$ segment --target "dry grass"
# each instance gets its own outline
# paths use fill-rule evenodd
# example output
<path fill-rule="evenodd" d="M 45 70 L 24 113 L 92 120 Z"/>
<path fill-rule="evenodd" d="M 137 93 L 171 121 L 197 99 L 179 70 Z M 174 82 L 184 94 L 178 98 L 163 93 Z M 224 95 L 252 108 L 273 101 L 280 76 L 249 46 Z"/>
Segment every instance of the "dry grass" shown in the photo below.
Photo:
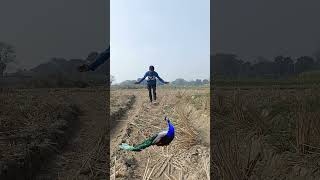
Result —
<path fill-rule="evenodd" d="M 197 120 L 201 120 L 203 114 L 209 114 L 209 98 L 208 93 L 201 97 L 202 92 L 187 90 L 161 90 L 161 95 L 164 97 L 160 99 L 159 104 L 152 109 L 149 104 L 145 103 L 138 109 L 140 113 L 134 120 L 129 122 L 127 132 L 124 136 L 127 143 L 132 144 L 138 143 L 145 139 L 155 132 L 159 132 L 167 126 L 161 119 L 165 115 L 169 117 L 174 125 L 176 130 L 175 139 L 168 147 L 161 147 L 153 146 L 144 150 L 140 153 L 134 153 L 119 151 L 114 154 L 118 157 L 117 164 L 112 162 L 112 174 L 111 178 L 117 177 L 117 179 L 193 179 L 205 179 L 209 178 L 209 159 L 210 159 L 208 147 L 203 146 L 202 140 L 202 136 L 193 125 Z M 127 165 L 133 159 L 138 162 L 133 165 Z M 209 126 L 208 118 L 203 126 Z M 125 175 L 124 170 L 130 173 Z M 193 95 L 198 97 L 192 98 Z"/>
<path fill-rule="evenodd" d="M 181 103 L 177 103 L 175 109 L 175 111 L 179 118 L 176 119 L 176 132 L 179 145 L 178 147 L 181 149 L 187 149 L 196 144 L 197 144 L 198 134 L 197 132 L 190 124 L 191 119 L 190 118 L 191 111 L 190 110 L 185 104 Z"/>
<path fill-rule="evenodd" d="M 84 174 L 90 174 L 90 176 L 88 177 L 95 179 L 102 176 L 103 177 L 107 177 L 107 173 L 105 163 L 106 165 L 107 161 L 108 160 L 104 159 L 106 156 L 106 151 L 107 147 L 105 147 L 107 138 L 106 136 L 109 135 L 105 132 L 104 132 L 99 135 L 99 138 L 95 145 L 92 149 L 87 155 L 82 158 L 82 162 L 80 167 L 73 176 L 72 180 L 73 179 L 78 179 L 81 173 Z"/>
<path fill-rule="evenodd" d="M 206 175 L 206 178 L 209 180 L 210 178 L 210 157 L 209 153 L 202 156 L 202 168 Z"/>
<path fill-rule="evenodd" d="M 56 96 L 47 92 L 40 93 L 30 90 L 10 90 L 8 91 L 2 91 L 0 95 L 1 102 L 0 103 L 0 151 L 1 153 L 0 160 L 3 165 L 1 168 L 6 168 L 7 163 L 18 164 L 22 162 L 28 165 L 27 167 L 10 166 L 11 168 L 7 169 L 8 174 L 13 173 L 11 179 L 14 176 L 33 176 L 35 171 L 39 168 L 41 162 L 34 158 L 34 152 L 38 158 L 50 157 L 51 154 L 59 151 L 61 146 L 66 142 L 66 137 L 69 133 L 69 127 L 73 122 L 80 110 L 75 106 L 67 102 L 63 96 Z M 18 173 L 25 168 L 29 172 L 28 174 Z M 5 172 L 3 175 L 2 173 L 4 169 L 1 169 L 1 173 L 0 177 L 6 177 Z"/>
<path fill-rule="evenodd" d="M 218 168 L 215 171 L 216 175 L 222 179 L 293 179 L 293 177 L 308 178 L 306 179 L 320 178 L 319 167 L 314 160 L 320 158 L 320 125 L 319 120 L 320 106 L 320 95 L 318 91 L 306 90 L 298 90 L 274 89 L 266 91 L 257 89 L 256 90 L 250 89 L 250 91 L 242 90 L 226 91 L 220 92 L 218 89 L 215 94 L 214 110 L 215 124 L 214 132 L 215 136 L 218 141 L 214 143 L 214 162 Z"/>

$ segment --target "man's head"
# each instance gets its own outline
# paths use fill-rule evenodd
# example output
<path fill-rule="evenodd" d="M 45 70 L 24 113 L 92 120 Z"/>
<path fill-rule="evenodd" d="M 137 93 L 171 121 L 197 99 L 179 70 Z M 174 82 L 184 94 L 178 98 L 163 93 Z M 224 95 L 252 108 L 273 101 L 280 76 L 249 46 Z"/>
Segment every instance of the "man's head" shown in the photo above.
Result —
<path fill-rule="evenodd" d="M 149 66 L 149 70 L 152 71 L 154 71 L 154 66 L 150 65 L 152 66 Z"/>

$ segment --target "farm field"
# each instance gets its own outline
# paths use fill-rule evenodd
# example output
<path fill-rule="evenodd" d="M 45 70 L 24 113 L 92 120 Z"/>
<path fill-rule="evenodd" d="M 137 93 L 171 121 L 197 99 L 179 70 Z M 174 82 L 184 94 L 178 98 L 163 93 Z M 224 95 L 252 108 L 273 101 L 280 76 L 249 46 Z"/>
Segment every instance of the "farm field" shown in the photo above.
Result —
<path fill-rule="evenodd" d="M 1 89 L 0 117 L 1 121 L 0 126 L 0 149 L 1 153 L 0 166 L 0 179 L 89 179 L 104 178 L 108 177 L 107 168 L 107 151 L 109 147 L 108 139 L 106 112 L 106 94 L 107 90 L 104 88 L 97 87 L 95 88 L 69 88 L 47 89 Z"/>
<path fill-rule="evenodd" d="M 214 141 L 211 141 L 213 149 L 213 160 L 211 165 L 212 175 L 217 179 L 246 179 L 250 180 L 261 179 L 286 179 L 290 180 L 299 179 L 320 179 L 319 163 L 320 123 L 320 92 L 317 86 L 302 88 L 304 87 L 297 88 L 282 86 L 280 87 L 267 88 L 259 87 L 237 88 L 227 87 L 221 88 L 217 87 L 213 89 L 213 103 L 212 107 L 213 119 L 213 132 Z"/>
<path fill-rule="evenodd" d="M 71 132 L 71 127 L 76 123 L 79 110 L 74 104 L 67 102 L 64 97 L 53 92 L 49 92 L 39 93 L 39 91 L 21 90 L 13 90 L 3 89 L 0 94 L 1 101 L 0 106 L 1 111 L 0 114 L 0 133 L 1 168 L 0 179 L 11 179 L 27 177 L 33 177 L 38 168 L 40 168 L 42 159 L 46 156 L 53 156 L 55 148 L 58 148 L 66 143 L 66 138 Z"/>
<path fill-rule="evenodd" d="M 107 89 L 98 87 L 96 88 L 67 88 L 45 89 L 1 89 L 0 94 L 1 99 L 0 126 L 0 149 L 1 153 L 0 160 L 0 179 L 21 179 L 25 178 L 34 179 L 106 179 L 110 177 L 118 179 L 166 179 L 171 178 L 208 179 L 209 171 L 210 117 L 209 88 L 163 88 L 158 90 L 158 104 L 149 104 L 146 89 L 119 89 L 111 91 L 110 102 L 107 93 Z M 165 115 L 170 118 L 176 129 L 176 136 L 169 148 L 151 147 L 139 153 L 127 152 L 119 149 L 118 146 L 122 141 L 131 144 L 139 143 L 147 137 L 167 127 L 163 119 Z M 110 103 L 110 110 L 106 109 L 106 103 Z M 109 164 L 111 172 L 105 172 Z M 105 116 L 110 112 L 109 121 Z M 108 164 L 108 155 L 112 161 Z M 106 131 L 110 127 L 111 132 Z M 111 154 L 107 154 L 110 148 Z"/>
<path fill-rule="evenodd" d="M 146 89 L 116 89 L 111 91 L 111 112 L 113 107 L 117 107 L 112 101 L 112 99 L 118 99 L 121 97 L 129 97 L 134 96 L 134 102 L 128 112 L 110 121 L 118 126 L 110 125 L 116 127 L 111 133 L 111 152 L 110 157 L 111 161 L 110 168 L 111 179 L 209 179 L 210 141 L 210 103 L 209 88 L 159 88 L 157 92 L 158 99 L 156 104 L 150 104 L 148 97 L 148 93 Z M 140 152 L 125 151 L 119 148 L 119 145 L 124 142 L 133 145 L 141 142 L 155 133 L 167 128 L 167 124 L 164 120 L 164 116 L 168 116 L 176 128 L 176 135 L 174 140 L 169 146 L 165 147 L 152 146 Z"/>

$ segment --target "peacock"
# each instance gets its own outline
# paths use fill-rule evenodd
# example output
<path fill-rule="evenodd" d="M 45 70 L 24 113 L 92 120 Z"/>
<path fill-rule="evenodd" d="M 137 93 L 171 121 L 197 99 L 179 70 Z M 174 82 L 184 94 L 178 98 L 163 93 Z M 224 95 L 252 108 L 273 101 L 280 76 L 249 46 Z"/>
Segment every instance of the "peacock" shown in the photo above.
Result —
<path fill-rule="evenodd" d="M 154 135 L 143 142 L 142 143 L 135 146 L 131 146 L 127 144 L 123 143 L 120 146 L 120 148 L 125 150 L 132 151 L 141 151 L 146 148 L 153 145 L 162 146 L 166 146 L 170 144 L 174 138 L 175 132 L 174 126 L 171 123 L 169 119 L 170 118 L 165 117 L 165 121 L 167 122 L 168 126 L 168 130 L 163 131 Z"/>

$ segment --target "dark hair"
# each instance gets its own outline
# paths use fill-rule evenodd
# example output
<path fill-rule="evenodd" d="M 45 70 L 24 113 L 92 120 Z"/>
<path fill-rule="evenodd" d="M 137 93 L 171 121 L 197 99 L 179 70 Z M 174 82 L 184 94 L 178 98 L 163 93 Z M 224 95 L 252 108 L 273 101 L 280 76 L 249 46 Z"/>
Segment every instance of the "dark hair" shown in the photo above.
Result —
<path fill-rule="evenodd" d="M 149 70 L 154 71 L 154 66 L 150 65 L 152 66 L 149 66 Z"/>

